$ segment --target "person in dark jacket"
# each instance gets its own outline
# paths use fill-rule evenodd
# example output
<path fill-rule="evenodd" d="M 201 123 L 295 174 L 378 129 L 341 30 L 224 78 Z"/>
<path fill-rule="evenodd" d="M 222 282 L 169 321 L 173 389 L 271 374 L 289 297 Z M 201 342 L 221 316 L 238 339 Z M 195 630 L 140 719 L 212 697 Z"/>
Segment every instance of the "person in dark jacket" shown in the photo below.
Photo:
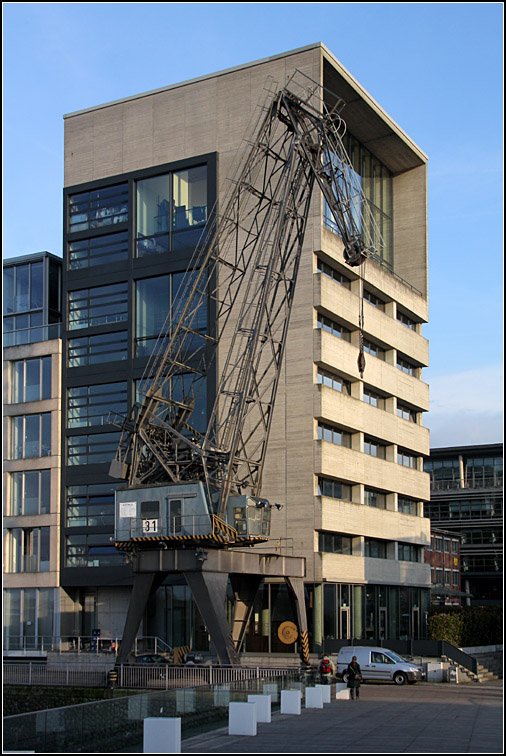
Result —
<path fill-rule="evenodd" d="M 360 686 L 362 679 L 361 669 L 356 656 L 353 656 L 352 659 L 347 668 L 346 673 L 348 677 L 348 681 L 347 685 L 350 690 L 351 699 L 358 699 Z"/>

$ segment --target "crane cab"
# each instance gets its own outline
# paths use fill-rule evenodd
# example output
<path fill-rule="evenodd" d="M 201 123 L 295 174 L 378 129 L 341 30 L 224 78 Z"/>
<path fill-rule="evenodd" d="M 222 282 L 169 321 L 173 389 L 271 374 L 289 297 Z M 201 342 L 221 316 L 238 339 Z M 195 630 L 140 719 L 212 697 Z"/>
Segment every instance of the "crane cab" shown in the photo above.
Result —
<path fill-rule="evenodd" d="M 202 536 L 212 532 L 211 513 L 209 509 L 204 487 L 201 482 L 144 487 L 145 486 L 116 490 L 115 513 L 115 541 L 124 542 L 133 539 L 145 539 L 163 537 Z"/>
<path fill-rule="evenodd" d="M 181 541 L 209 542 L 228 544 L 264 541 L 270 536 L 271 506 L 267 500 L 247 495 L 233 495 L 229 497 L 225 519 L 216 515 L 214 510 L 219 508 L 209 501 L 202 482 L 195 481 L 181 484 L 150 486 L 140 486 L 117 490 L 115 504 L 115 541 L 118 548 L 133 542 L 141 543 L 148 547 L 161 542 L 177 544 Z"/>
<path fill-rule="evenodd" d="M 238 532 L 240 536 L 250 537 L 259 536 L 269 537 L 271 524 L 271 511 L 272 507 L 266 499 L 245 495 L 233 495 L 229 497 L 227 517 L 228 523 L 234 527 Z"/>

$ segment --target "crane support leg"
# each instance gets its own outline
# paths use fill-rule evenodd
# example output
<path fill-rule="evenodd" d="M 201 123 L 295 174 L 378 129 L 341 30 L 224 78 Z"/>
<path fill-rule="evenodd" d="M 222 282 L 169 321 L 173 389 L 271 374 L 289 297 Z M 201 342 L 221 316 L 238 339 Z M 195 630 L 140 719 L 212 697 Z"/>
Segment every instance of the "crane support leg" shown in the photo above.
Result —
<path fill-rule="evenodd" d="M 255 598 L 263 579 L 263 575 L 231 575 L 230 578 L 235 600 L 232 624 L 232 637 L 236 650 L 240 652 L 246 630 L 252 611 Z"/>
<path fill-rule="evenodd" d="M 228 573 L 202 572 L 193 571 L 183 573 L 200 612 L 204 623 L 211 637 L 220 664 L 236 666 L 240 665 L 240 658 L 235 649 L 225 611 L 225 605 L 228 577 Z"/>
<path fill-rule="evenodd" d="M 161 585 L 167 573 L 153 572 L 135 573 L 134 580 L 126 621 L 116 663 L 118 665 L 126 663 L 129 654 L 132 648 L 150 596 Z"/>
<path fill-rule="evenodd" d="M 307 620 L 304 592 L 304 583 L 302 578 L 286 576 L 285 580 L 295 606 L 298 627 L 300 639 L 300 648 L 299 650 L 302 662 L 309 667 L 309 642 Z"/>

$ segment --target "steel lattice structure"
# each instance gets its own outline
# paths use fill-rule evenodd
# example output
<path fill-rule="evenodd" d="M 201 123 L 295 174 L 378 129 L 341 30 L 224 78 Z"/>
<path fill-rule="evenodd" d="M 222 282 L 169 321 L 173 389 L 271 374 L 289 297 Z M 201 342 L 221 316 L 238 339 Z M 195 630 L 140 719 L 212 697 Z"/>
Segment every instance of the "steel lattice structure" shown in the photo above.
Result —
<path fill-rule="evenodd" d="M 176 297 L 183 304 L 168 322 L 161 339 L 166 339 L 166 347 L 152 357 L 149 367 L 150 376 L 154 376 L 143 403 L 135 406 L 124 424 L 116 459 L 111 466 L 111 474 L 128 479 L 129 486 L 204 480 L 216 514 L 224 514 L 230 492 L 259 494 L 274 405 L 314 183 L 320 187 L 335 220 L 344 246 L 344 258 L 351 266 L 360 266 L 372 250 L 365 245 L 363 230 L 369 221 L 367 204 L 343 145 L 344 124 L 336 107 L 330 113 L 312 91 L 301 98 L 287 87 L 277 90 L 266 109 L 222 213 L 212 218 L 193 258 L 193 269 Z M 189 422 L 199 388 L 217 366 L 217 347 L 227 354 L 220 364 L 215 403 L 205 432 L 199 433 Z M 213 302 L 217 325 L 206 334 L 202 321 L 202 312 Z M 170 386 L 181 380 L 182 373 L 192 376 L 182 396 L 176 399 Z"/>

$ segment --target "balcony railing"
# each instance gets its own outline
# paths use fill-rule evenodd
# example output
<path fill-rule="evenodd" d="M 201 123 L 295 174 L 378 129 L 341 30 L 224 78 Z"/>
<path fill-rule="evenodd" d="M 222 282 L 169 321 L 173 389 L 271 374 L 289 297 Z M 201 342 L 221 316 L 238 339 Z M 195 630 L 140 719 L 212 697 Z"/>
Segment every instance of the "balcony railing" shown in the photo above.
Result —
<path fill-rule="evenodd" d="M 502 476 L 491 476 L 478 479 L 462 481 L 458 480 L 432 480 L 430 484 L 431 491 L 462 490 L 467 490 L 493 488 L 503 488 L 503 480 Z"/>
<path fill-rule="evenodd" d="M 18 346 L 46 341 L 56 339 L 61 337 L 61 323 L 53 323 L 55 324 L 40 325 L 8 332 L 4 332 L 3 337 L 3 346 L 6 347 Z"/>

